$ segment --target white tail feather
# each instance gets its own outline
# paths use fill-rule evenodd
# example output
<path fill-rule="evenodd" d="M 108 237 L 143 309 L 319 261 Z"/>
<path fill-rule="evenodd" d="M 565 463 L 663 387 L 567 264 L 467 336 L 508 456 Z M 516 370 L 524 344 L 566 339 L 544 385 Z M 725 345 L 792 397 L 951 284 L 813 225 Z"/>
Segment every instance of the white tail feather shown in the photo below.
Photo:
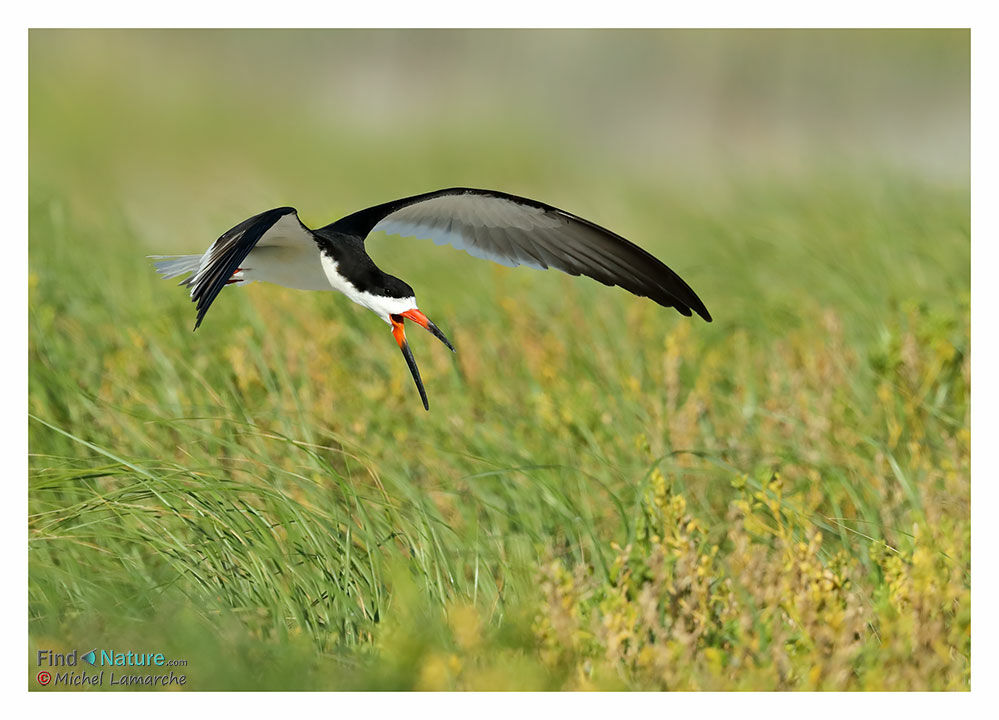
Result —
<path fill-rule="evenodd" d="M 202 259 L 203 255 L 182 255 L 170 256 L 155 255 L 147 257 L 158 261 L 154 263 L 157 272 L 167 279 L 198 272 Z"/>

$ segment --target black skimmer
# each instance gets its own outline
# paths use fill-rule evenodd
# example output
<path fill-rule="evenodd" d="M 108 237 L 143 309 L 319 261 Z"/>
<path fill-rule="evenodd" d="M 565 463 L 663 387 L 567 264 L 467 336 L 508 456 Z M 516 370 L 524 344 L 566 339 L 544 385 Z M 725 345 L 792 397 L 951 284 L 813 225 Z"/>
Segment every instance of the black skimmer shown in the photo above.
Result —
<path fill-rule="evenodd" d="M 454 346 L 417 306 L 414 291 L 407 283 L 379 269 L 365 251 L 365 239 L 373 232 L 428 239 L 510 267 L 523 265 L 538 269 L 554 268 L 572 275 L 586 275 L 606 285 L 616 285 L 690 317 L 693 311 L 710 323 L 711 317 L 701 300 L 677 274 L 652 255 L 618 235 L 587 220 L 544 203 L 497 191 L 463 188 L 451 188 L 403 198 L 361 210 L 314 231 L 304 226 L 293 207 L 274 208 L 245 220 L 220 236 L 203 255 L 155 256 L 157 272 L 167 278 L 191 275 L 180 284 L 190 286 L 190 295 L 197 308 L 196 331 L 212 303 L 225 286 L 261 281 L 303 290 L 335 290 L 372 311 L 388 323 L 410 369 L 425 408 L 429 410 L 426 392 L 405 335 L 404 322 L 407 318 L 429 331 L 454 352 Z"/>

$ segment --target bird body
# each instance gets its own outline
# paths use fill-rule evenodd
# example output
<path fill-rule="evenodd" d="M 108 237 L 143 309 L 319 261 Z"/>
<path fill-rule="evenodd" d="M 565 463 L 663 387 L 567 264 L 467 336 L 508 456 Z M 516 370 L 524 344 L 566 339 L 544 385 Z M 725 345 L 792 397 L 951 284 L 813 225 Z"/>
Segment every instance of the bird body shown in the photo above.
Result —
<path fill-rule="evenodd" d="M 438 245 L 449 244 L 476 257 L 511 266 L 525 265 L 537 269 L 554 268 L 573 275 L 586 275 L 606 285 L 616 285 L 688 316 L 695 312 L 709 322 L 711 317 L 701 300 L 680 277 L 652 255 L 609 230 L 553 206 L 499 191 L 453 188 L 404 198 L 364 209 L 313 231 L 303 225 L 293 207 L 275 208 L 249 218 L 220 236 L 203 255 L 155 256 L 157 271 L 166 278 L 189 275 L 181 284 L 189 287 L 192 300 L 197 304 L 196 330 L 201 324 L 209 308 L 224 286 L 261 281 L 304 290 L 336 290 L 388 322 L 413 376 L 425 408 L 429 409 L 425 389 L 405 337 L 404 320 L 417 322 L 454 351 L 444 334 L 418 309 L 414 291 L 405 281 L 381 271 L 366 252 L 365 239 L 373 232 L 430 239 Z"/>

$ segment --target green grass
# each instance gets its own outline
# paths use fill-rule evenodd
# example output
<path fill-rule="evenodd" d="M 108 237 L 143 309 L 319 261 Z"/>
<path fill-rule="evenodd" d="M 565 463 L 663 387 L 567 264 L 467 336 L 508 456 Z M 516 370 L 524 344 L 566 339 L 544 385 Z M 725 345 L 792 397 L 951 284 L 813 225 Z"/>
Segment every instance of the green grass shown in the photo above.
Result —
<path fill-rule="evenodd" d="M 365 135 L 304 120 L 294 135 L 266 112 L 231 130 L 203 119 L 227 103 L 197 86 L 164 116 L 156 98 L 131 106 L 112 84 L 101 106 L 83 102 L 104 80 L 96 74 L 67 89 L 38 40 L 33 43 L 29 288 L 29 631 L 32 648 L 122 647 L 187 658 L 190 689 L 967 688 L 970 669 L 969 190 L 876 167 L 823 166 L 797 176 L 746 173 L 704 187 L 605 164 L 592 168 L 563 147 L 546 145 L 514 121 L 473 132 L 449 127 L 419 137 Z M 313 226 L 389 197 L 461 183 L 502 188 L 561 205 L 617 230 L 663 258 L 697 290 L 716 320 L 709 325 L 584 279 L 497 267 L 427 244 L 385 239 L 372 250 L 377 261 L 415 286 L 422 309 L 455 341 L 455 356 L 425 333 L 409 335 L 431 399 L 425 414 L 385 324 L 342 297 L 259 285 L 224 291 L 197 334 L 186 293 L 154 275 L 145 254 L 194 251 L 249 213 L 291 202 Z M 267 138 L 251 161 L 244 151 Z"/>

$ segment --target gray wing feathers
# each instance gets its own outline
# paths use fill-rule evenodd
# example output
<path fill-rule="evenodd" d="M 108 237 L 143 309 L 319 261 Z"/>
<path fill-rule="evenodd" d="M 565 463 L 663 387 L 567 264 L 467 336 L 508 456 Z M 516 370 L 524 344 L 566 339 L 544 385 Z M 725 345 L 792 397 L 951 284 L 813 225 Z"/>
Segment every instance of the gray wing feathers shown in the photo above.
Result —
<path fill-rule="evenodd" d="M 373 230 L 408 237 L 423 237 L 431 239 L 438 245 L 447 244 L 477 257 L 511 267 L 524 265 L 545 270 L 548 266 L 534 253 L 528 233 L 557 226 L 559 222 L 540 209 L 519 205 L 503 198 L 474 195 L 445 195 L 404 207 L 388 215 L 374 226 Z"/>
<path fill-rule="evenodd" d="M 674 307 L 684 315 L 690 315 L 692 308 L 708 320 L 710 316 L 697 296 L 675 273 L 647 252 L 608 230 L 559 209 L 512 196 L 503 196 L 481 191 L 456 189 L 426 196 L 391 210 L 371 229 L 401 236 L 429 238 L 437 244 L 449 244 L 474 256 L 512 267 L 524 265 L 538 269 L 555 268 L 572 275 L 586 275 L 606 285 L 617 285 L 637 295 L 649 297 L 661 304 Z"/>

